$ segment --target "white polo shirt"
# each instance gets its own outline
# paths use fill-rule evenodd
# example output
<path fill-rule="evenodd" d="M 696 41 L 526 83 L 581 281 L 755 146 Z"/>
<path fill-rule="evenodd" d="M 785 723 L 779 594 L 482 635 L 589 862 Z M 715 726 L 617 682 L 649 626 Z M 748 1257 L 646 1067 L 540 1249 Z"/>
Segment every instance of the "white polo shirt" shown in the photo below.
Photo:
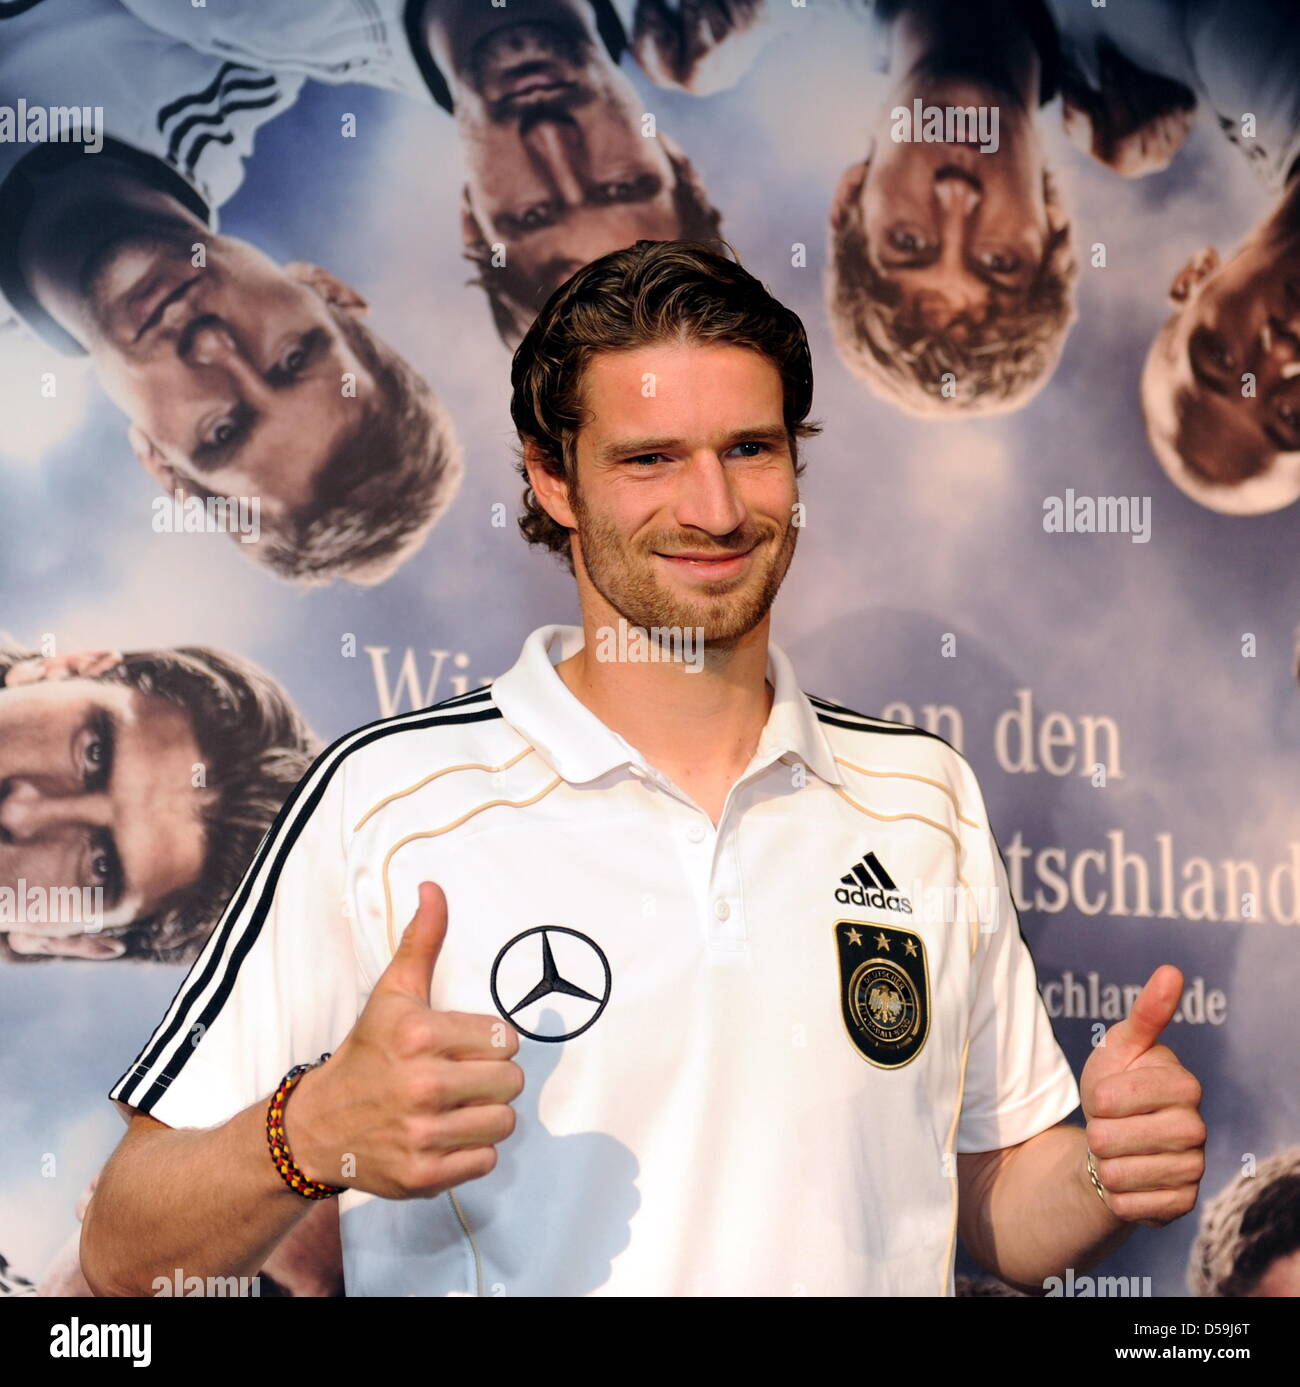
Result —
<path fill-rule="evenodd" d="M 804 695 L 782 650 L 768 646 L 773 706 L 754 758 L 729 794 L 719 824 L 571 694 L 552 667 L 582 646 L 582 628 L 548 625 L 531 633 L 516 664 L 489 688 L 367 726 L 335 742 L 296 788 L 163 1020 L 109 1096 L 175 1127 L 216 1125 L 272 1091 L 286 1070 L 342 1042 L 416 907 L 418 882 L 432 878 L 446 891 L 450 921 L 432 986 L 432 1006 L 508 1016 L 521 1032 L 519 1121 L 490 1174 L 431 1201 L 388 1201 L 350 1190 L 339 1198 L 347 1294 L 951 1295 L 958 1192 L 954 1154 L 1014 1145 L 1065 1118 L 1079 1102 L 1076 1082 L 1051 1030 L 976 779 L 967 761 L 940 737 Z"/>

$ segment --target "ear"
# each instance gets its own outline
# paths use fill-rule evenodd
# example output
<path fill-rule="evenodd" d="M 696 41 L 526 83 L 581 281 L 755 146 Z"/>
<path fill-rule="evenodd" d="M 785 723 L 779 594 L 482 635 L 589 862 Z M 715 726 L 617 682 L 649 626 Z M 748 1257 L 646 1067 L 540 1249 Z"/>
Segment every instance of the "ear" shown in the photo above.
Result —
<path fill-rule="evenodd" d="M 840 231 L 847 225 L 855 207 L 860 200 L 871 161 L 865 159 L 846 168 L 838 181 L 832 198 L 829 216 L 832 227 Z"/>
<path fill-rule="evenodd" d="M 49 936 L 10 931 L 6 937 L 10 945 L 17 953 L 73 957 L 96 960 L 105 960 L 118 957 L 126 951 L 125 941 L 110 935 L 88 933 L 66 936 Z"/>
<path fill-rule="evenodd" d="M 292 261 L 283 265 L 284 272 L 292 279 L 312 289 L 323 299 L 334 307 L 364 314 L 369 308 L 368 302 L 353 288 L 322 267 L 308 262 Z"/>
<path fill-rule="evenodd" d="M 142 429 L 135 422 L 128 425 L 128 440 L 136 459 L 162 490 L 168 493 L 185 489 L 183 479 L 165 460 Z"/>
<path fill-rule="evenodd" d="M 577 525 L 570 502 L 568 484 L 564 478 L 554 476 L 542 465 L 540 449 L 530 439 L 523 442 L 524 459 L 530 483 L 539 502 L 556 523 L 566 528 L 576 529 Z"/>
<path fill-rule="evenodd" d="M 1170 286 L 1169 295 L 1171 303 L 1178 305 L 1185 303 L 1195 288 L 1217 270 L 1220 263 L 1217 251 L 1212 247 L 1206 247 L 1188 261 L 1176 274 Z"/>

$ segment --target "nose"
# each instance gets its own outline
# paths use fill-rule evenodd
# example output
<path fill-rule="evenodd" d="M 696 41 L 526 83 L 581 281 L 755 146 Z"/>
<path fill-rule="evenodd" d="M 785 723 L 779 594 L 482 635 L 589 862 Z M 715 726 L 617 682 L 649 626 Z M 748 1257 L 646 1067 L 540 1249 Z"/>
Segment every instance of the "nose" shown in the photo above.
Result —
<path fill-rule="evenodd" d="M 546 118 L 538 121 L 524 137 L 529 156 L 541 175 L 549 181 L 555 192 L 566 206 L 579 207 L 585 199 L 585 190 L 576 165 L 578 161 L 577 128 L 571 120 Z"/>
<path fill-rule="evenodd" d="M 1291 325 L 1271 316 L 1262 324 L 1258 337 L 1258 345 L 1262 361 L 1276 369 L 1282 377 L 1288 379 L 1300 373 L 1300 337 Z"/>
<path fill-rule="evenodd" d="M 934 192 L 939 222 L 940 254 L 926 278 L 928 284 L 916 294 L 915 311 L 925 329 L 931 332 L 945 331 L 959 341 L 966 335 L 969 325 L 982 315 L 982 307 L 987 301 L 987 290 L 964 262 L 968 221 L 981 204 L 981 191 L 964 179 L 946 177 L 936 181 Z"/>
<path fill-rule="evenodd" d="M 949 176 L 935 180 L 935 196 L 939 206 L 941 218 L 945 223 L 956 222 L 959 228 L 966 217 L 978 207 L 982 196 L 980 190 L 966 179 Z"/>
<path fill-rule="evenodd" d="M 15 779 L 10 781 L 8 790 L 0 804 L 0 827 L 14 843 L 33 842 L 50 833 L 71 825 L 98 825 L 105 821 L 103 795 L 83 793 L 67 795 L 48 795 L 30 780 Z"/>
<path fill-rule="evenodd" d="M 184 357 L 189 364 L 197 366 L 217 367 L 229 373 L 247 397 L 266 397 L 270 392 L 258 372 L 248 360 L 227 324 L 216 318 L 208 318 L 193 327 L 184 346 Z"/>
<path fill-rule="evenodd" d="M 685 473 L 685 480 L 675 508 L 675 518 L 681 525 L 701 530 L 717 537 L 733 533 L 744 525 L 748 513 L 739 497 L 731 475 L 715 452 L 705 450 L 695 455 Z"/>

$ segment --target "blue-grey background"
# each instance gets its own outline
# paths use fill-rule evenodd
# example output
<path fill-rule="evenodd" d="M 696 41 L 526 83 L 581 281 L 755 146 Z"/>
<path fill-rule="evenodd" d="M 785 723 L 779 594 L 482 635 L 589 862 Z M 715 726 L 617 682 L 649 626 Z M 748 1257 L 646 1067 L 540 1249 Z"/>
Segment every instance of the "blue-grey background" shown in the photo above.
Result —
<path fill-rule="evenodd" d="M 742 261 L 805 320 L 813 347 L 821 437 L 807 446 L 807 526 L 776 612 L 775 637 L 793 657 L 804 688 L 876 714 L 892 704 L 954 704 L 1001 843 L 1104 849 L 1111 829 L 1154 864 L 1158 832 L 1173 835 L 1176 860 L 1250 858 L 1269 870 L 1300 834 L 1293 789 L 1300 771 L 1300 704 L 1291 655 L 1300 602 L 1295 509 L 1244 520 L 1203 511 L 1167 484 L 1144 443 L 1135 383 L 1173 271 L 1200 245 L 1231 246 L 1268 204 L 1244 162 L 1206 119 L 1167 173 L 1131 184 L 1090 165 L 1063 140 L 1054 108 L 1041 114 L 1080 250 L 1079 316 L 1054 379 L 1022 413 L 987 422 L 917 423 L 876 401 L 842 368 L 829 341 L 821 299 L 828 199 L 841 169 L 863 155 L 872 90 L 847 17 L 766 53 L 740 88 L 702 100 L 657 90 L 624 60 L 657 117 L 700 168 Z M 242 652 L 280 678 L 322 738 L 387 713 L 366 648 L 388 648 L 387 679 L 410 648 L 426 681 L 434 650 L 465 655 L 460 672 L 475 683 L 508 668 L 528 630 L 577 616 L 571 581 L 562 568 L 489 520 L 494 502 L 517 508 L 508 407 L 508 359 L 460 254 L 456 203 L 464 176 L 452 121 L 440 111 L 382 91 L 307 83 L 298 106 L 263 129 L 244 186 L 222 212 L 222 230 L 248 237 L 277 259 L 310 259 L 338 270 L 371 300 L 374 323 L 424 371 L 450 409 L 466 449 L 467 477 L 458 499 L 422 550 L 380 589 L 301 592 L 274 581 L 238 555 L 227 536 L 154 534 L 150 525 L 153 484 L 129 457 L 123 423 L 86 374 L 62 361 L 56 406 L 30 389 L 43 350 L 26 341 L 0 363 L 0 628 L 26 639 L 56 632 L 61 650 L 203 643 Z M 0 1251 L 34 1277 L 75 1227 L 72 1203 L 123 1131 L 105 1092 L 145 1039 L 183 975 L 176 967 L 66 962 L 0 968 Z M 1164 960 L 1228 996 L 1224 1025 L 1174 1024 L 1165 1038 L 1203 1081 L 1209 1137 L 1206 1195 L 1237 1175 L 1245 1152 L 1262 1157 L 1300 1139 L 1294 1009 L 1300 930 L 1288 925 L 1094 916 L 1070 910 L 1022 915 L 1042 981 L 1096 970 L 1103 982 L 1140 984 Z M 993 758 L 993 721 L 1028 687 L 1039 714 L 1110 715 L 1119 725 L 1124 778 L 1097 789 L 1085 777 L 1005 774 Z M 1045 534 L 1043 497 L 1076 493 L 1151 495 L 1153 538 Z M 1139 1229 L 1106 1270 L 1152 1277 L 1156 1294 L 1181 1294 L 1196 1213 L 1161 1232 Z M 1078 1073 L 1089 1050 L 1091 1022 L 1058 1018 L 1055 1029 Z M 358 114 L 358 138 L 338 137 L 340 111 Z M 1106 243 L 1106 268 L 1089 266 L 1092 243 Z M 1256 633 L 1257 657 L 1242 658 L 1242 633 Z M 940 655 L 943 634 L 956 634 L 957 658 Z M 807 245 L 807 267 L 792 268 L 794 244 Z M 345 635 L 356 636 L 357 658 L 342 657 Z"/>

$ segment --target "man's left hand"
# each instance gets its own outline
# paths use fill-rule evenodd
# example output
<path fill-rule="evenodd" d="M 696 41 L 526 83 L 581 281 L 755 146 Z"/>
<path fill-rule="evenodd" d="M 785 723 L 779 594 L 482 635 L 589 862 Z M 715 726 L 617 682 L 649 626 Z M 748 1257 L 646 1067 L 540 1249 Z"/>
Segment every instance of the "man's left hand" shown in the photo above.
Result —
<path fill-rule="evenodd" d="M 1127 1017 L 1111 1026 L 1086 1062 L 1079 1082 L 1089 1148 L 1109 1206 L 1117 1218 L 1159 1228 L 1190 1211 L 1195 1205 L 1205 1163 L 1206 1128 L 1199 1111 L 1202 1088 L 1195 1076 L 1180 1063 L 1170 1048 L 1156 1042 L 1176 1011 L 1185 985 L 1181 971 L 1166 963 L 1153 972 Z"/>

